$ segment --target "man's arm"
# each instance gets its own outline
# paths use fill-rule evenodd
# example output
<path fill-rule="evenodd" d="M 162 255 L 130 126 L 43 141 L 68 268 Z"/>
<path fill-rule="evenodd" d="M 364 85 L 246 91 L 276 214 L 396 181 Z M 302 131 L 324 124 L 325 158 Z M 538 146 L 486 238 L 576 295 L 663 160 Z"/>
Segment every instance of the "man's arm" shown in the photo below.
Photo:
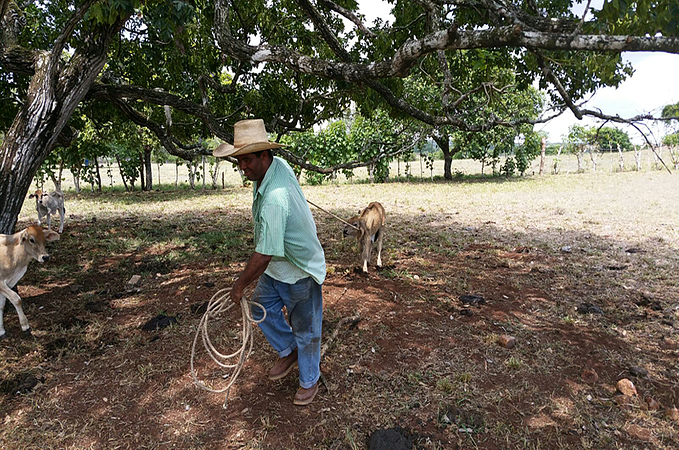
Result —
<path fill-rule="evenodd" d="M 232 287 L 230 294 L 231 300 L 238 304 L 239 304 L 243 294 L 243 290 L 255 280 L 264 273 L 273 256 L 269 255 L 265 255 L 257 252 L 253 252 L 246 266 Z"/>

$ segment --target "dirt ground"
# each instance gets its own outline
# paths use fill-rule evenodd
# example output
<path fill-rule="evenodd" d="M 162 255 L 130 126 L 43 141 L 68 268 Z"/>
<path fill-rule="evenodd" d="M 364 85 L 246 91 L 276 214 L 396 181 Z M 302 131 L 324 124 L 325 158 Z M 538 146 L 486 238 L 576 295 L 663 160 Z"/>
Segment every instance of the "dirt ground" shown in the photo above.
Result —
<path fill-rule="evenodd" d="M 115 448 L 334 449 L 381 448 L 376 430 L 390 430 L 393 445 L 422 449 L 487 448 L 679 448 L 678 386 L 679 274 L 676 242 L 653 235 L 634 237 L 606 228 L 606 213 L 584 210 L 591 227 L 583 226 L 576 207 L 550 203 L 542 213 L 563 225 L 510 227 L 525 210 L 519 205 L 513 219 L 487 211 L 472 217 L 463 203 L 447 204 L 393 208 L 399 193 L 393 185 L 381 193 L 389 217 L 383 267 L 364 275 L 359 270 L 356 243 L 341 238 L 341 224 L 314 210 L 329 267 L 324 289 L 324 340 L 331 336 L 341 319 L 359 314 L 360 321 L 341 327 L 321 364 L 324 381 L 317 399 L 308 407 L 294 407 L 291 402 L 297 387 L 297 370 L 280 382 L 269 382 L 265 374 L 277 358 L 257 329 L 254 349 L 223 408 L 224 396 L 196 389 L 189 370 L 190 346 L 203 311 L 195 310 L 219 289 L 228 287 L 243 267 L 252 245 L 248 189 L 206 194 L 211 203 L 194 211 L 158 212 L 155 205 L 173 203 L 181 193 L 115 194 L 107 201 L 141 208 L 132 212 L 105 215 L 72 213 L 61 240 L 51 246 L 52 261 L 44 265 L 33 263 L 18 288 L 33 331 L 24 337 L 11 304 L 4 309 L 8 337 L 0 342 L 0 445 L 4 448 Z M 210 329 L 224 352 L 239 345 L 240 314 L 232 310 Z M 224 385 L 223 373 L 202 353 L 197 356 L 198 374 L 207 382 Z M 159 314 L 177 318 L 177 324 L 147 332 L 142 325 Z M 375 198 L 376 188 L 348 187 L 356 205 Z M 469 186 L 432 187 L 443 200 L 452 188 L 474 205 Z M 341 199 L 327 200 L 340 188 L 324 187 L 306 194 L 342 205 Z M 615 391 L 617 382 L 625 377 L 635 385 L 636 395 L 624 396 Z M 515 338 L 516 345 L 508 349 L 497 343 L 504 334 Z M 81 194 L 78 205 L 100 202 L 93 195 Z M 331 210 L 348 217 L 354 208 L 347 204 Z M 626 227 L 638 219 L 621 218 L 618 226 Z M 677 232 L 671 223 L 657 235 Z M 127 284 L 134 274 L 142 277 L 135 286 Z"/>

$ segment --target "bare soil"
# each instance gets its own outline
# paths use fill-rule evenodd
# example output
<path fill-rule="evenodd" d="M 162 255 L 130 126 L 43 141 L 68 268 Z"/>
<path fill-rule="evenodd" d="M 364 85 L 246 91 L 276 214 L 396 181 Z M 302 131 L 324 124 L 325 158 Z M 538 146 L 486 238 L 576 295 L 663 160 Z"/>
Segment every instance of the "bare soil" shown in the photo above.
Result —
<path fill-rule="evenodd" d="M 221 206 L 186 212 L 154 213 L 154 205 L 175 199 L 176 194 L 114 195 L 111 201 L 141 205 L 142 212 L 72 216 L 60 241 L 51 247 L 52 261 L 44 266 L 33 263 L 18 288 L 33 332 L 23 337 L 12 305 L 4 310 L 8 338 L 0 342 L 0 445 L 4 448 L 119 448 L 322 449 L 368 448 L 375 431 L 394 429 L 375 438 L 411 443 L 413 448 L 679 448 L 679 426 L 666 411 L 678 406 L 679 282 L 677 244 L 666 231 L 637 238 L 616 230 L 638 220 L 622 217 L 611 231 L 583 226 L 576 209 L 567 205 L 548 206 L 547 217 L 557 216 L 562 226 L 540 226 L 541 213 L 527 219 L 522 216 L 541 207 L 518 202 L 512 216 L 536 222 L 517 231 L 513 218 L 487 210 L 483 221 L 465 210 L 465 200 L 421 208 L 422 202 L 397 208 L 398 187 L 358 187 L 310 189 L 307 194 L 332 205 L 338 189 L 353 201 L 331 209 L 337 214 L 351 216 L 356 205 L 379 199 L 386 205 L 388 221 L 383 267 L 360 273 L 356 243 L 341 239 L 341 223 L 314 210 L 329 269 L 324 288 L 324 336 L 329 336 L 342 318 L 360 314 L 359 324 L 341 329 L 322 362 L 324 383 L 316 400 L 308 407 L 293 407 L 297 372 L 278 382 L 267 381 L 266 373 L 277 357 L 257 329 L 254 349 L 224 408 L 224 396 L 200 391 L 191 381 L 188 352 L 202 312 L 195 310 L 219 289 L 228 287 L 243 267 L 252 243 L 247 188 L 204 195 Z M 212 326 L 217 342 L 226 350 L 239 344 L 240 315 L 234 312 Z M 205 355 L 197 357 L 201 379 L 220 385 L 223 373 Z M 479 201 L 469 186 L 429 186 L 443 200 L 452 188 L 472 206 Z M 160 313 L 178 319 L 176 324 L 151 332 L 141 327 Z M 629 377 L 639 394 L 623 401 L 616 396 L 616 382 Z M 514 335 L 517 345 L 509 350 L 497 344 L 498 335 Z M 486 302 L 468 306 L 459 301 L 462 295 L 480 295 Z M 607 215 L 585 209 L 587 219 L 603 224 Z M 585 369 L 593 369 L 599 378 L 590 384 L 581 377 Z M 598 306 L 603 313 L 577 311 L 583 302 Z M 99 200 L 82 193 L 79 205 Z M 142 280 L 131 288 L 126 282 L 135 274 Z M 661 405 L 658 410 L 648 409 L 647 397 Z"/>

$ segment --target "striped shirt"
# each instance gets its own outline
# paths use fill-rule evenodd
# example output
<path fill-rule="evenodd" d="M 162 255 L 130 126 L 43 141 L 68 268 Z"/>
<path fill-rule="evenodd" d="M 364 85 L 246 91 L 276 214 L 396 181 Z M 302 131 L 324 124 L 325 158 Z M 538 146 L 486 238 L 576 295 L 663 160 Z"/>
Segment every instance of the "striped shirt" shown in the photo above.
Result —
<path fill-rule="evenodd" d="M 272 259 L 264 273 L 279 281 L 292 284 L 302 279 L 311 276 L 318 284 L 322 284 L 326 275 L 326 268 L 324 252 L 317 235 L 316 227 L 312 214 L 291 167 L 281 158 L 275 156 L 259 187 L 257 181 L 253 182 L 253 201 L 252 210 L 255 228 L 254 233 L 255 251 L 264 255 L 271 255 Z"/>

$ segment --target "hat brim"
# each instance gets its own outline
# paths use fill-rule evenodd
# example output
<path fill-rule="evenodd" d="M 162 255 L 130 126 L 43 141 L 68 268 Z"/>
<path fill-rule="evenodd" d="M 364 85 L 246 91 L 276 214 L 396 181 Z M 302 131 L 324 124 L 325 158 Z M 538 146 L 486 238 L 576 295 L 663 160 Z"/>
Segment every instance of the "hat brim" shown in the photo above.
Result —
<path fill-rule="evenodd" d="M 237 148 L 228 143 L 221 143 L 213 152 L 214 157 L 223 157 L 244 155 L 270 149 L 279 148 L 284 146 L 283 144 L 267 141 L 265 142 L 258 142 L 250 144 Z"/>

